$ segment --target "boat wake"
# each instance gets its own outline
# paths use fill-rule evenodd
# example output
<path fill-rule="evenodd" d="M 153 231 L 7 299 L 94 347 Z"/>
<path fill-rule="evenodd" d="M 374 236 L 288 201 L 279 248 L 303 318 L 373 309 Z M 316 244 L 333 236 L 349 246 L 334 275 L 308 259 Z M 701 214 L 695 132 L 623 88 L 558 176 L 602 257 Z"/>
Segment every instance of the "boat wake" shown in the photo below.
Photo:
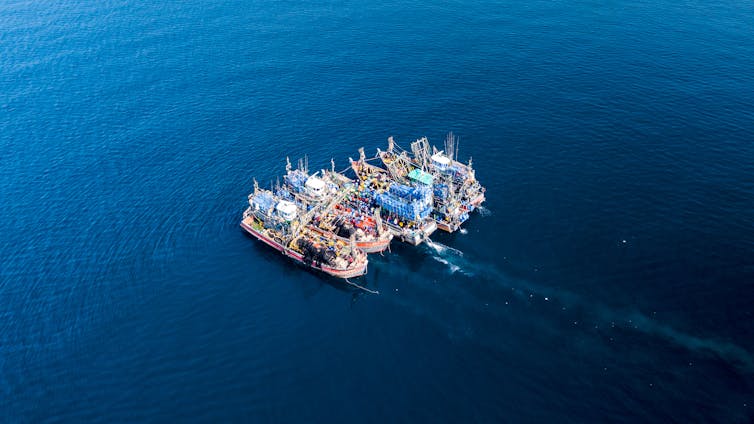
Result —
<path fill-rule="evenodd" d="M 426 241 L 427 245 L 438 254 L 443 255 L 449 253 L 455 256 L 463 257 L 463 252 L 459 250 L 454 248 L 432 240 L 428 238 Z"/>
<path fill-rule="evenodd" d="M 492 211 L 486 207 L 484 206 L 478 206 L 476 209 L 482 217 L 487 217 L 491 215 L 492 215 Z"/>
<path fill-rule="evenodd" d="M 476 310 L 482 304 L 489 305 L 491 297 L 512 296 L 528 302 L 543 300 L 550 304 L 557 305 L 567 314 L 587 317 L 594 328 L 616 328 L 660 338 L 668 342 L 692 352 L 711 354 L 750 373 L 754 373 L 754 355 L 742 347 L 732 343 L 709 338 L 699 337 L 674 328 L 638 311 L 612 307 L 566 290 L 549 287 L 525 280 L 512 278 L 497 265 L 492 263 L 485 264 L 472 261 L 461 251 L 429 239 L 425 243 L 433 259 L 445 265 L 450 274 L 473 279 L 477 290 L 464 290 L 463 295 L 471 297 L 466 303 Z"/>
<path fill-rule="evenodd" d="M 742 347 L 732 343 L 721 341 L 716 339 L 699 337 L 680 331 L 656 321 L 641 313 L 635 312 L 630 314 L 629 322 L 635 324 L 634 330 L 639 330 L 645 333 L 661 337 L 673 343 L 690 351 L 711 353 L 731 364 L 736 365 L 748 373 L 754 373 L 754 355 Z"/>
<path fill-rule="evenodd" d="M 452 274 L 460 270 L 460 266 L 451 263 L 445 259 L 441 258 L 443 257 L 433 255 L 432 257 L 437 261 L 448 266 L 450 273 Z"/>
<path fill-rule="evenodd" d="M 462 251 L 432 240 L 428 238 L 425 243 L 433 253 L 432 255 L 433 259 L 447 266 L 450 273 L 452 274 L 459 272 L 467 276 L 471 277 L 475 274 L 463 266 L 466 264 L 463 258 L 464 255 Z"/>
<path fill-rule="evenodd" d="M 699 337 L 674 328 L 646 315 L 639 311 L 613 307 L 584 297 L 578 294 L 564 290 L 543 287 L 527 282 L 522 284 L 518 294 L 524 298 L 530 300 L 534 297 L 563 305 L 572 310 L 576 310 L 578 315 L 591 317 L 590 321 L 597 328 L 611 328 L 619 327 L 624 330 L 641 333 L 648 336 L 656 337 L 690 352 L 701 354 L 711 354 L 748 373 L 754 373 L 754 355 L 742 347 L 732 343 L 710 338 Z M 491 277 L 499 280 L 503 274 L 494 266 L 490 266 Z"/>

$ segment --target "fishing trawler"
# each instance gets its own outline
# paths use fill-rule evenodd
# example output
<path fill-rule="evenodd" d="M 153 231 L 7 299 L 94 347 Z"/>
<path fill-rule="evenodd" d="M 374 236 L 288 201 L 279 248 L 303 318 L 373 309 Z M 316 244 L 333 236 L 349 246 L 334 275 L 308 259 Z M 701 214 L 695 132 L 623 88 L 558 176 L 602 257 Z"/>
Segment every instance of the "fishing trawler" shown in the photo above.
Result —
<path fill-rule="evenodd" d="M 385 170 L 367 163 L 363 148 L 359 150 L 360 156 L 358 161 L 349 158 L 352 169 L 356 175 L 358 185 L 351 201 L 369 207 L 379 206 L 380 210 L 380 217 L 388 226 L 395 236 L 403 241 L 413 245 L 418 245 L 425 241 L 437 228 L 436 222 L 429 216 L 432 209 L 432 194 L 430 186 L 420 187 L 412 187 L 394 182 Z"/>
<path fill-rule="evenodd" d="M 429 168 L 432 173 L 448 183 L 456 187 L 455 193 L 459 193 L 462 201 L 471 205 L 472 211 L 486 200 L 485 195 L 486 190 L 479 182 L 476 177 L 472 159 L 466 164 L 457 160 L 459 146 L 458 139 L 451 131 L 447 136 L 445 142 L 445 151 L 439 151 L 433 145 L 429 164 L 424 166 Z M 427 138 L 425 137 L 418 140 L 419 144 L 415 147 L 420 148 L 425 152 L 428 152 L 429 146 Z M 419 157 L 426 158 L 427 154 L 423 153 Z M 411 149 L 415 149 L 413 145 Z"/>
<path fill-rule="evenodd" d="M 446 139 L 445 151 L 439 151 L 433 146 L 431 155 L 427 137 L 420 138 L 411 144 L 412 155 L 396 146 L 392 137 L 388 137 L 388 150 L 383 152 L 378 148 L 377 155 L 392 178 L 398 181 L 415 181 L 429 180 L 424 174 L 430 174 L 434 198 L 432 216 L 437 223 L 438 228 L 448 232 L 455 232 L 469 218 L 469 214 L 485 200 L 484 189 L 476 179 L 471 160 L 466 164 L 453 160 L 457 155 L 458 144 L 457 139 L 451 132 Z"/>
<path fill-rule="evenodd" d="M 260 189 L 255 181 L 253 193 L 249 195 L 249 206 L 244 213 L 241 226 L 246 232 L 300 264 L 338 278 L 351 278 L 366 274 L 368 263 L 367 255 L 352 240 L 346 241 L 342 238 L 335 238 L 314 229 L 309 224 L 313 214 L 299 209 L 293 202 L 279 198 L 272 191 Z"/>
<path fill-rule="evenodd" d="M 388 249 L 393 236 L 388 227 L 376 212 L 354 207 L 353 203 L 346 201 L 354 188 L 354 184 L 346 177 L 334 171 L 334 163 L 331 171 L 322 170 L 310 176 L 306 162 L 299 161 L 299 167 L 293 170 L 288 159 L 284 179 L 285 185 L 278 190 L 281 195 L 297 203 L 303 208 L 310 210 L 318 208 L 312 217 L 311 226 L 313 230 L 327 236 L 346 241 L 353 237 L 355 241 L 356 247 L 367 253 L 377 253 Z"/>

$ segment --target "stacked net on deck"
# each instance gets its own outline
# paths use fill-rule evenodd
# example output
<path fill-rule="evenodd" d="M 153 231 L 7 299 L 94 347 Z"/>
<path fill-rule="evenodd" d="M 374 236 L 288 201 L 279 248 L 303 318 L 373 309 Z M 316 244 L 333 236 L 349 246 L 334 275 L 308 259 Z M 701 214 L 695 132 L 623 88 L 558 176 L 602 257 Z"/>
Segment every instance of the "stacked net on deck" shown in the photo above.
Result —
<path fill-rule="evenodd" d="M 448 197 L 448 186 L 444 184 L 435 184 L 433 188 L 433 193 L 435 197 L 435 198 L 443 200 Z"/>
<path fill-rule="evenodd" d="M 432 210 L 432 192 L 431 188 L 424 186 L 412 187 L 399 184 L 392 184 L 387 193 L 380 193 L 375 196 L 375 203 L 385 210 L 396 215 L 401 218 L 407 220 L 414 220 L 427 218 L 430 214 Z"/>
<path fill-rule="evenodd" d="M 280 198 L 285 200 L 292 201 L 294 198 L 292 194 L 287 188 L 283 187 L 276 189 L 276 195 Z"/>
<path fill-rule="evenodd" d="M 284 178 L 285 182 L 296 192 L 303 192 L 305 189 L 305 184 L 308 178 L 307 174 L 299 170 L 293 170 L 288 173 Z"/>

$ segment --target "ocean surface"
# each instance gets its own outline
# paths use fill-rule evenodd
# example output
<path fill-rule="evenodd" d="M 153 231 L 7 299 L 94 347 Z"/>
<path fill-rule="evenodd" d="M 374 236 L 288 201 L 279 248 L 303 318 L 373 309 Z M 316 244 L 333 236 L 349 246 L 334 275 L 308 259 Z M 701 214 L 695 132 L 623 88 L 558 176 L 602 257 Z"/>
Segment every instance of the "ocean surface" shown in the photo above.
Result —
<path fill-rule="evenodd" d="M 738 423 L 754 421 L 754 3 L 747 1 L 392 1 L 49 1 L 5 0 L 0 7 L 0 422 L 709 422 Z M 371 154 L 392 135 L 404 147 L 422 135 L 440 146 L 448 130 L 460 137 L 460 158 L 472 158 L 489 200 L 459 234 L 436 233 L 431 242 L 415 248 L 395 242 L 390 253 L 370 257 L 369 274 L 358 282 L 380 293 L 371 295 L 299 267 L 244 234 L 238 226 L 255 178 L 267 185 L 284 173 L 285 157 L 308 157 L 311 169 L 328 167 L 332 157 L 340 170 L 362 145 Z"/>

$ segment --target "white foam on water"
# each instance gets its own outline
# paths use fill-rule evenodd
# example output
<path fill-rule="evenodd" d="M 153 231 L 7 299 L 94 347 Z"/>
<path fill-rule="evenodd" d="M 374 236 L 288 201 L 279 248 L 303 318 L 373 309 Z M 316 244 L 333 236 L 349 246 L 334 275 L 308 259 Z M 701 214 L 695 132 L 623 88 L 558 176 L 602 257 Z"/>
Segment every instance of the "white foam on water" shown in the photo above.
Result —
<path fill-rule="evenodd" d="M 474 273 L 468 270 L 467 264 L 463 257 L 464 255 L 462 251 L 428 239 L 424 243 L 436 254 L 431 257 L 447 266 L 451 274 L 458 272 L 470 277 L 474 275 Z"/>
<path fill-rule="evenodd" d="M 447 253 L 462 257 L 464 255 L 462 251 L 454 248 L 432 240 L 428 238 L 425 243 L 437 253 L 442 255 Z"/>
<path fill-rule="evenodd" d="M 447 266 L 451 274 L 453 274 L 461 269 L 459 266 L 451 263 L 445 259 L 441 257 L 433 255 L 432 257 L 437 261 Z"/>
<path fill-rule="evenodd" d="M 444 252 L 444 248 L 440 244 L 435 242 L 428 238 L 427 239 L 424 243 L 436 252 L 436 253 L 440 254 Z"/>

